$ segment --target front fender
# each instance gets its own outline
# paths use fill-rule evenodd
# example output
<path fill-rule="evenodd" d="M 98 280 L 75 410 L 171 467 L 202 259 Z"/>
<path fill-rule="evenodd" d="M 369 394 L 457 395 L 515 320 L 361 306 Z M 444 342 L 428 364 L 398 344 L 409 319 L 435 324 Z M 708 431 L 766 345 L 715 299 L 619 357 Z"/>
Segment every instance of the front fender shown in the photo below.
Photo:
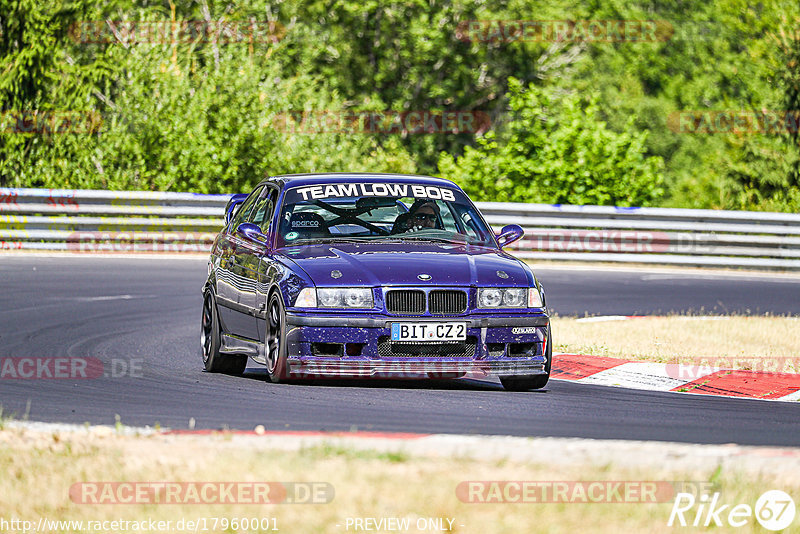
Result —
<path fill-rule="evenodd" d="M 276 258 L 279 272 L 276 281 L 275 285 L 281 293 L 285 307 L 292 307 L 297 297 L 301 290 L 307 287 L 314 287 L 313 282 L 307 273 L 294 262 L 287 258 L 286 257 Z"/>
<path fill-rule="evenodd" d="M 202 294 L 204 294 L 210 289 L 216 292 L 216 272 L 213 261 L 214 259 L 214 255 L 208 259 L 207 270 L 208 272 L 206 280 L 202 287 Z"/>

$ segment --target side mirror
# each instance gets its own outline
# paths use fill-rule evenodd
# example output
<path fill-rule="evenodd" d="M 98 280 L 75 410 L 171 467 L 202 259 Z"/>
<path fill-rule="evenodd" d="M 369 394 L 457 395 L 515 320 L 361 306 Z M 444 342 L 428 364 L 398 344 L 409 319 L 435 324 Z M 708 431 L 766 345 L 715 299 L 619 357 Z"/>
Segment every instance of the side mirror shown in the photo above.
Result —
<path fill-rule="evenodd" d="M 497 237 L 498 244 L 502 248 L 520 239 L 524 234 L 524 230 L 518 225 L 512 224 L 503 227 L 500 234 Z"/>
<path fill-rule="evenodd" d="M 239 206 L 245 201 L 249 194 L 234 194 L 229 200 L 226 206 L 225 211 L 225 225 L 228 225 L 235 214 Z"/>
<path fill-rule="evenodd" d="M 258 225 L 251 223 L 242 223 L 237 227 L 236 232 L 239 235 L 250 241 L 259 245 L 266 246 L 269 240 L 268 236 L 262 233 L 261 229 Z"/>

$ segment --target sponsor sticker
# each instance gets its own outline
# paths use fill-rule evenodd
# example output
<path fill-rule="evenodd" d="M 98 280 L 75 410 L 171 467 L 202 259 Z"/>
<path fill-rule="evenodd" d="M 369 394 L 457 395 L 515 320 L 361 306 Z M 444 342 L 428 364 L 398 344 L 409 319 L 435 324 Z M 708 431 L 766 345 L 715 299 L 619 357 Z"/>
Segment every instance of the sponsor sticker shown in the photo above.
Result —
<path fill-rule="evenodd" d="M 299 228 L 312 227 L 316 228 L 320 225 L 319 221 L 310 220 L 306 221 L 295 221 L 290 224 L 294 228 Z"/>
<path fill-rule="evenodd" d="M 536 327 L 516 327 L 512 328 L 512 334 L 535 334 L 537 331 Z"/>

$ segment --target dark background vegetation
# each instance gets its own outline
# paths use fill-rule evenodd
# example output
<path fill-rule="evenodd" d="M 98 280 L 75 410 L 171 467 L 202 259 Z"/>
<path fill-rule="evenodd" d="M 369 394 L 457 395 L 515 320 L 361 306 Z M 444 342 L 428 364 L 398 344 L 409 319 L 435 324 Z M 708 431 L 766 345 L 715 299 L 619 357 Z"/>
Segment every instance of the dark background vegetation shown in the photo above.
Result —
<path fill-rule="evenodd" d="M 478 200 L 581 203 L 798 211 L 800 204 L 798 137 L 796 129 L 770 133 L 692 134 L 668 128 L 669 114 L 682 111 L 727 110 L 800 110 L 800 41 L 797 2 L 722 0 L 625 1 L 513 0 L 509 1 L 253 0 L 107 0 L 0 0 L 0 186 L 232 192 L 247 191 L 266 174 L 318 171 L 382 171 L 436 174 L 457 180 Z M 276 117 L 291 111 L 467 110 L 489 113 L 493 128 L 480 134 L 289 133 L 276 126 Z M 459 39 L 459 24 L 469 20 L 657 20 L 672 30 L 659 42 L 510 42 Z M 75 34 L 80 21 L 186 21 L 276 22 L 283 31 L 280 39 L 232 42 L 203 39 L 156 43 L 116 38 L 93 44 Z M 103 122 L 80 133 L 20 132 L 14 123 L 22 112 L 39 117 L 62 110 L 96 112 Z"/>

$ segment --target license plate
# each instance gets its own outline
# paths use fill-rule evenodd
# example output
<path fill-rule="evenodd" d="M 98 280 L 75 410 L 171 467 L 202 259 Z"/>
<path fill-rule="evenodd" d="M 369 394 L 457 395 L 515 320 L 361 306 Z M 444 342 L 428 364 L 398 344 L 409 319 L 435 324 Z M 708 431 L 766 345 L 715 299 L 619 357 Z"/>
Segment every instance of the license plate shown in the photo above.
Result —
<path fill-rule="evenodd" d="M 407 322 L 391 324 L 391 341 L 462 341 L 466 340 L 466 323 L 450 322 L 439 323 L 429 322 L 413 323 Z"/>

